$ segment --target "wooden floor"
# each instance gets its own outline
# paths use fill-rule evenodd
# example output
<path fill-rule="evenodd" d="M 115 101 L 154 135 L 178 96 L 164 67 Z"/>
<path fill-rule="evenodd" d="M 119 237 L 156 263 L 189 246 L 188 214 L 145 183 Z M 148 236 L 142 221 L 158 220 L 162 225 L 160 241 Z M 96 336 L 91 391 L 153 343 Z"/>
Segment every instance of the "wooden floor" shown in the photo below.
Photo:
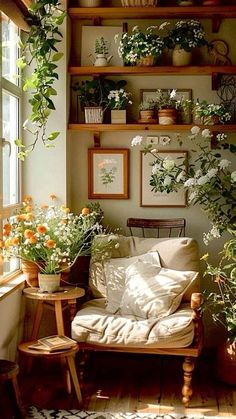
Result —
<path fill-rule="evenodd" d="M 161 357 L 149 355 L 140 355 L 109 353 L 96 353 L 91 355 L 88 361 L 83 380 L 81 384 L 83 397 L 83 409 L 94 411 L 133 412 L 166 413 L 203 414 L 207 416 L 222 416 L 236 418 L 236 388 L 219 382 L 215 376 L 213 358 L 203 357 L 198 360 L 194 374 L 193 386 L 194 392 L 190 407 L 186 409 L 181 405 L 182 359 L 178 357 Z M 30 375 L 21 372 L 19 380 L 23 401 L 26 405 L 33 405 L 46 408 L 79 408 L 74 393 L 68 395 L 65 390 L 61 367 L 58 363 L 53 365 L 37 359 L 37 365 L 34 364 Z M 1 419 L 9 419 L 13 417 L 9 412 L 9 405 L 4 401 L 5 414 L 1 408 Z"/>

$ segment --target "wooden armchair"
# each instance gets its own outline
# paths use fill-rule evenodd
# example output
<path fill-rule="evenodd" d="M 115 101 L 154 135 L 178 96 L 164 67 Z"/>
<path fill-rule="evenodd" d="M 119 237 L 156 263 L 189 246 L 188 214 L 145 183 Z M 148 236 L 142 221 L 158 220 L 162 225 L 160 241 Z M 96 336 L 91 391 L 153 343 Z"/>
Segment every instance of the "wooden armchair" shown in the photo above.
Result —
<path fill-rule="evenodd" d="M 83 304 L 72 322 L 72 337 L 77 340 L 82 351 L 87 350 L 137 353 L 148 354 L 183 356 L 183 374 L 182 401 L 186 407 L 189 403 L 192 393 L 192 375 L 196 358 L 200 355 L 203 343 L 203 329 L 201 317 L 201 310 L 202 296 L 199 292 L 199 262 L 198 247 L 196 241 L 189 237 L 159 238 L 143 238 L 132 236 L 119 236 L 119 248 L 115 249 L 111 259 L 105 263 L 91 260 L 89 282 L 93 295 L 93 299 Z M 131 296 L 131 305 L 133 296 L 129 294 L 128 285 L 126 281 L 125 272 L 140 263 L 142 257 L 150 257 L 150 253 L 158 253 L 162 268 L 185 275 L 189 271 L 194 275 L 181 295 L 180 306 L 173 312 L 159 319 L 154 316 L 143 318 L 127 315 L 122 310 L 122 300 L 124 296 Z M 168 288 L 164 293 L 164 298 L 170 294 L 169 280 L 164 280 L 162 284 Z M 141 281 L 147 290 L 151 285 L 146 274 Z M 142 266 L 150 265 L 155 269 L 155 262 L 145 261 Z M 144 294 L 141 294 L 142 300 L 145 300 Z M 140 308 L 137 299 L 135 303 Z M 137 258 L 137 262 L 133 259 Z"/>

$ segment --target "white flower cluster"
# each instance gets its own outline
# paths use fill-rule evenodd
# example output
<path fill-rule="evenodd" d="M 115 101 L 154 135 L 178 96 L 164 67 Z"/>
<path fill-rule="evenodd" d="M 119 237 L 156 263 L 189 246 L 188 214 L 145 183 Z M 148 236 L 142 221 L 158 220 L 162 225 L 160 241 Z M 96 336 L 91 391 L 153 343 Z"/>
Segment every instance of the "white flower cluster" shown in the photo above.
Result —
<path fill-rule="evenodd" d="M 108 107 L 111 109 L 124 109 L 126 108 L 128 104 L 132 104 L 132 102 L 130 99 L 131 93 L 127 92 L 123 89 L 122 88 L 118 90 L 111 90 L 108 95 Z"/>

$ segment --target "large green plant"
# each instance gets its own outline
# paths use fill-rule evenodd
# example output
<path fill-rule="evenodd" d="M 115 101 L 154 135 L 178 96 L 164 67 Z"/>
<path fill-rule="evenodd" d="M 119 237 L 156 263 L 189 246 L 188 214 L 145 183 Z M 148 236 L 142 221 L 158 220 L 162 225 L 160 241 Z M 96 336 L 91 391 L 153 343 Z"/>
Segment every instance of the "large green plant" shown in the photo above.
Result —
<path fill-rule="evenodd" d="M 63 53 L 58 51 L 57 44 L 61 42 L 62 36 L 59 27 L 63 22 L 66 12 L 61 9 L 59 0 L 33 0 L 29 9 L 30 15 L 29 21 L 31 28 L 26 40 L 22 46 L 22 56 L 17 60 L 18 67 L 22 70 L 28 65 L 34 68 L 32 74 L 23 80 L 23 91 L 30 92 L 29 102 L 31 106 L 31 113 L 23 125 L 24 129 L 31 133 L 33 139 L 28 146 L 24 145 L 21 139 L 14 141 L 19 148 L 18 157 L 23 161 L 34 148 L 40 139 L 46 147 L 53 147 L 53 142 L 59 135 L 58 130 L 47 134 L 47 124 L 51 111 L 55 110 L 55 106 L 52 98 L 58 94 L 53 85 L 58 78 L 57 67 L 57 62 L 62 58 Z"/>

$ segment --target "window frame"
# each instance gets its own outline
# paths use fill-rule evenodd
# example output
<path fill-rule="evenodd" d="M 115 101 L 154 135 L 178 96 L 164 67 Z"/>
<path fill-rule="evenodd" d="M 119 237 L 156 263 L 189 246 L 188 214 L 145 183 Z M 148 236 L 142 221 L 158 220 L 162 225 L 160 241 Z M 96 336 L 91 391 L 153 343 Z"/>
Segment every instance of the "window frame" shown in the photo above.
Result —
<path fill-rule="evenodd" d="M 0 54 L 0 104 L 1 102 L 0 111 L 0 118 L 2 122 L 2 109 L 3 91 L 11 95 L 16 97 L 18 101 L 18 122 L 17 120 L 18 136 L 21 137 L 22 135 L 22 102 L 23 96 L 21 79 L 19 77 L 19 83 L 15 84 L 2 76 L 2 54 Z M 17 195 L 15 204 L 3 205 L 3 177 L 1 174 L 0 180 L 1 179 L 0 183 L 0 226 L 1 236 L 2 238 L 3 223 L 6 218 L 10 218 L 21 205 L 22 197 L 22 166 L 21 162 L 18 158 L 16 162 L 17 166 L 16 168 L 17 176 Z M 0 264 L 0 286 L 15 277 L 21 273 L 20 267 L 4 275 L 3 272 L 3 262 L 1 259 Z M 0 173 L 3 174 L 3 149 L 6 144 L 4 146 L 3 131 L 3 127 L 0 123 Z M 2 12 L 0 12 L 0 42 L 2 46 Z M 21 39 L 22 32 L 18 26 L 18 35 Z M 18 49 L 18 58 L 20 54 L 20 49 Z"/>

